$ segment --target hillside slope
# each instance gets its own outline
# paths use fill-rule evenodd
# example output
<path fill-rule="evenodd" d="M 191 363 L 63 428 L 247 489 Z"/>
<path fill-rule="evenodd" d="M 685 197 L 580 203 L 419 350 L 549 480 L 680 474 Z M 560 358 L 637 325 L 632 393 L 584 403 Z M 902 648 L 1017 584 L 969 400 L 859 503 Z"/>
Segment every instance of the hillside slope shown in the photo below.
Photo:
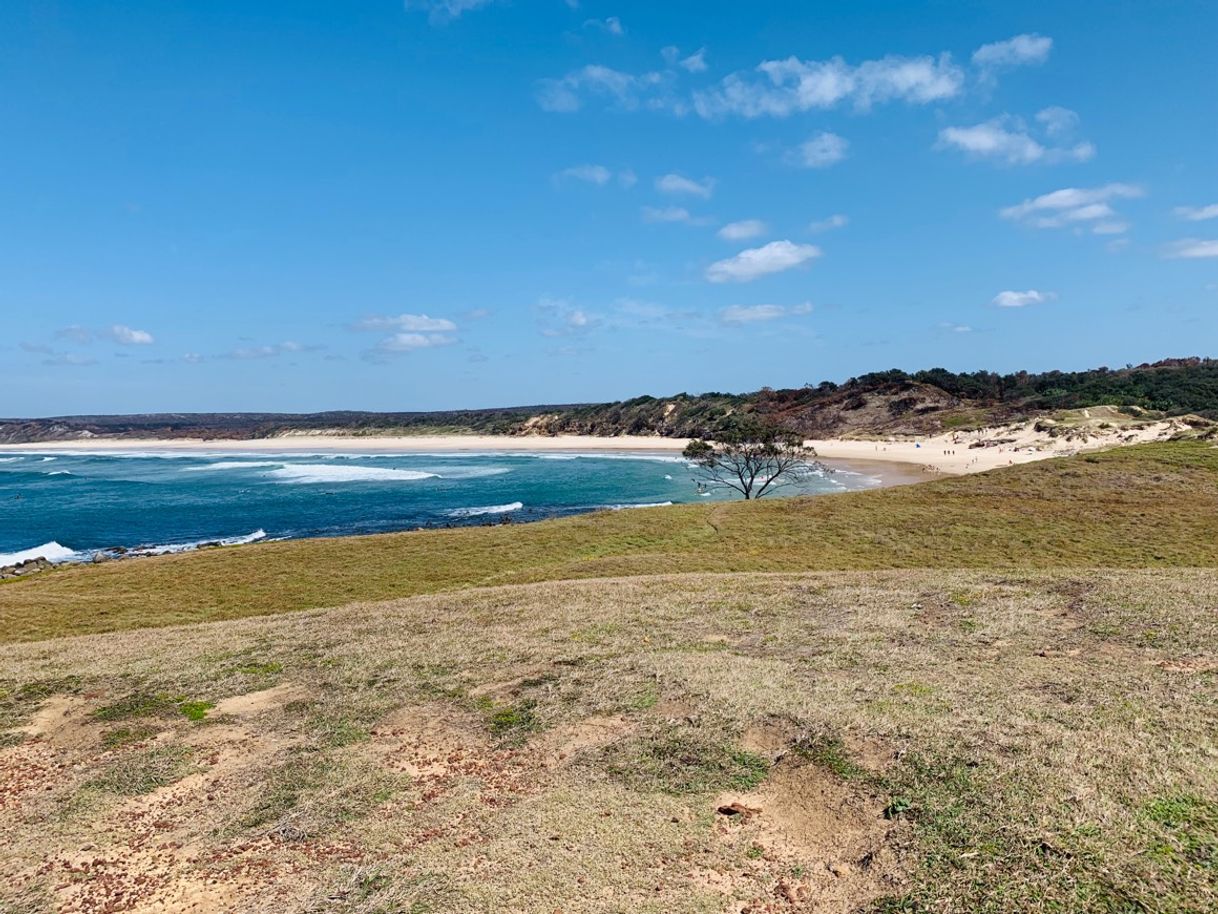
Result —
<path fill-rule="evenodd" d="M 539 523 L 268 543 L 59 570 L 0 584 L 0 640 L 26 640 L 63 635 L 223 619 L 338 605 L 356 600 L 377 600 L 479 585 L 690 571 L 794 571 L 917 568 L 1001 568 L 1217 566 L 1218 562 L 1218 450 L 1205 441 L 1142 445 L 891 489 L 749 503 L 735 502 L 599 513 Z"/>
<path fill-rule="evenodd" d="M 638 398 L 607 404 L 533 406 L 439 412 L 335 412 L 287 415 L 266 413 L 87 416 L 0 420 L 0 443 L 87 439 L 91 437 L 241 439 L 314 431 L 352 435 L 462 434 L 531 435 L 655 435 L 671 437 L 711 437 L 747 417 L 777 422 L 812 439 L 859 435 L 926 435 L 1028 419 L 1056 410 L 1113 405 L 1138 415 L 1173 416 L 1193 414 L 1218 420 L 1218 360 L 1192 358 L 1169 360 L 1116 370 L 1103 368 L 1079 372 L 953 373 L 940 368 L 908 374 L 900 369 L 863 375 L 839 385 L 831 382 L 784 390 L 765 389 L 749 394 L 710 393 Z"/>

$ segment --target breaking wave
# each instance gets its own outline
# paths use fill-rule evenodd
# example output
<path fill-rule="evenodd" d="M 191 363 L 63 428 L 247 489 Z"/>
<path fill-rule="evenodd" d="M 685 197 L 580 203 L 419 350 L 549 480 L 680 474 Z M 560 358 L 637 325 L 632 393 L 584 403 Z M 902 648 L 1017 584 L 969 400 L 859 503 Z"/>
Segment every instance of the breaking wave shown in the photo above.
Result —
<path fill-rule="evenodd" d="M 73 550 L 63 546 L 57 542 L 52 541 L 36 547 L 7 554 L 0 554 L 0 567 L 5 567 L 41 557 L 52 563 L 67 561 L 75 557 L 77 553 Z"/>
<path fill-rule="evenodd" d="M 518 501 L 507 504 L 476 507 L 455 508 L 445 512 L 447 516 L 456 518 L 461 517 L 469 517 L 509 513 L 520 510 L 524 507 L 522 502 Z"/>
<path fill-rule="evenodd" d="M 326 465 L 320 464 L 288 464 L 271 471 L 269 475 L 287 483 L 299 484 L 322 483 L 403 481 L 415 481 L 428 478 L 439 478 L 439 474 L 405 469 Z"/>

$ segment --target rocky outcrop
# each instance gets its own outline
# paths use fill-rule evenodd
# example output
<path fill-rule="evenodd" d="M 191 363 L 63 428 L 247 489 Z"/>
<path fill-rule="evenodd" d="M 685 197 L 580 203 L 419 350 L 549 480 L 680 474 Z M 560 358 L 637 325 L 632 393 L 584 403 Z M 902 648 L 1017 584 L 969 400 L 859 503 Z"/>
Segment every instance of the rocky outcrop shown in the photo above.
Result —
<path fill-rule="evenodd" d="M 55 566 L 43 557 L 37 557 L 12 565 L 0 567 L 0 580 L 5 580 L 22 577 L 41 572 L 50 570 Z"/>

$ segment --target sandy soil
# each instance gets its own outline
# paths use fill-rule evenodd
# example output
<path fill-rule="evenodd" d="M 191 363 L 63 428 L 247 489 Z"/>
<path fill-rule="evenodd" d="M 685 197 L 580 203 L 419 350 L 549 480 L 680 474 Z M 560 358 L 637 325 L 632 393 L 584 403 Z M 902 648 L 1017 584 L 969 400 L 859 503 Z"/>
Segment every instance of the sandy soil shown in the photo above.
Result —
<path fill-rule="evenodd" d="M 820 457 L 831 463 L 842 461 L 852 466 L 862 461 L 887 484 L 912 481 L 924 474 L 963 474 L 1120 445 L 1163 440 L 1184 427 L 1177 421 L 1168 421 L 1096 432 L 1069 440 L 1037 432 L 1032 422 L 918 439 L 862 440 L 829 439 L 808 441 Z M 0 446 L 0 451 L 87 451 L 152 451 L 274 453 L 358 452 L 387 454 L 489 452 L 670 452 L 683 450 L 689 439 L 642 436 L 597 437 L 593 436 L 520 437 L 476 435 L 388 437 L 293 434 L 274 438 L 234 440 L 97 438 Z M 900 463 L 901 468 L 884 469 Z"/>
<path fill-rule="evenodd" d="M 974 431 L 951 433 L 923 439 L 855 440 L 835 439 L 808 441 L 822 459 L 889 462 L 920 465 L 926 473 L 960 474 L 980 472 L 1006 466 L 1130 444 L 1166 440 L 1186 427 L 1180 422 L 1169 420 L 1135 427 L 1089 430 L 1086 435 L 1069 439 L 1062 437 L 1055 438 L 1037 431 L 1031 422 Z"/>

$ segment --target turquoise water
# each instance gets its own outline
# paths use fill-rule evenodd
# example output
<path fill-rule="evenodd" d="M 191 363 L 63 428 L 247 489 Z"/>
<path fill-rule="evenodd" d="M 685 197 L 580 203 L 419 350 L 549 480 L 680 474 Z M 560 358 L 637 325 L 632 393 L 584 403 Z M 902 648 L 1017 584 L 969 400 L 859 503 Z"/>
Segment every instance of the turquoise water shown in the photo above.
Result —
<path fill-rule="evenodd" d="M 35 547 L 52 560 L 81 560 L 103 550 L 175 551 L 208 542 L 362 534 L 449 525 L 529 521 L 607 508 L 624 509 L 729 497 L 730 492 L 699 494 L 691 467 L 676 454 L 611 454 L 507 453 L 419 455 L 217 452 L 90 453 L 86 452 L 0 453 L 0 565 Z M 875 485 L 875 480 L 852 472 L 806 475 L 795 492 L 820 493 Z"/>

